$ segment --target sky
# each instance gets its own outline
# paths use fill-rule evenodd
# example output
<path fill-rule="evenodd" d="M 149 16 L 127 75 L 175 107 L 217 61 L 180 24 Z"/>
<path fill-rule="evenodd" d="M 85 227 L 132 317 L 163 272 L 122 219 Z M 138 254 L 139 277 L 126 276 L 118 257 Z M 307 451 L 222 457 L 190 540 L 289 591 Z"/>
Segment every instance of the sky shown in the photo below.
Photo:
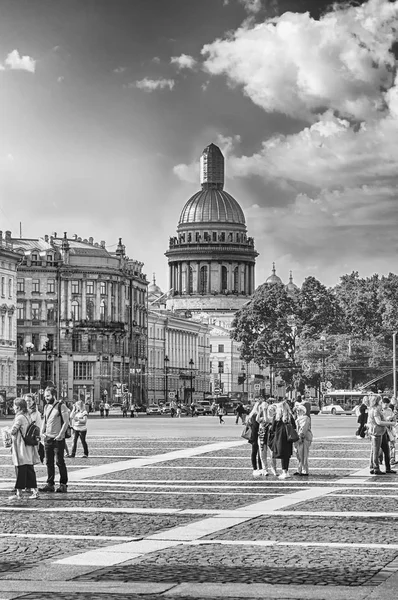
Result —
<path fill-rule="evenodd" d="M 166 251 L 185 203 L 199 188 L 199 156 L 205 146 L 214 141 L 226 155 L 226 190 L 238 200 L 246 216 L 248 234 L 254 237 L 257 251 L 256 284 L 261 284 L 270 273 L 274 261 L 279 275 L 286 283 L 291 269 L 297 285 L 311 274 L 327 285 L 335 285 L 342 274 L 357 270 L 361 276 L 398 272 L 398 75 L 398 1 L 373 0 L 331 4 L 320 0 L 99 0 L 1 0 L 0 9 L 0 224 L 18 237 L 21 223 L 23 237 L 38 237 L 55 232 L 103 241 L 112 252 L 121 236 L 129 257 L 142 261 L 149 280 L 155 271 L 158 285 L 168 290 Z"/>

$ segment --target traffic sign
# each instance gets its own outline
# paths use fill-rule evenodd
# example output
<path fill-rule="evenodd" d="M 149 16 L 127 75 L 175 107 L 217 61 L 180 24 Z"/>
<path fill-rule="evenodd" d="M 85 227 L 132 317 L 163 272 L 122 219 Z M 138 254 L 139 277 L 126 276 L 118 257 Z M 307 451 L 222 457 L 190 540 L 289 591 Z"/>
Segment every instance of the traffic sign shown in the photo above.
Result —
<path fill-rule="evenodd" d="M 171 391 L 168 393 L 168 397 L 171 399 L 174 399 L 176 395 L 177 394 L 173 391 Z"/>
<path fill-rule="evenodd" d="M 327 381 L 326 384 L 326 388 L 330 390 L 332 387 L 332 383 L 329 381 Z"/>
<path fill-rule="evenodd" d="M 220 388 L 216 387 L 215 389 L 214 387 L 214 393 L 216 394 L 220 394 L 220 390 L 221 392 Z"/>
<path fill-rule="evenodd" d="M 271 389 L 271 387 L 270 383 L 265 383 L 265 391 L 266 393 L 270 393 Z"/>
<path fill-rule="evenodd" d="M 258 383 L 254 384 L 254 390 L 256 391 L 260 391 L 261 387 L 262 386 Z"/>

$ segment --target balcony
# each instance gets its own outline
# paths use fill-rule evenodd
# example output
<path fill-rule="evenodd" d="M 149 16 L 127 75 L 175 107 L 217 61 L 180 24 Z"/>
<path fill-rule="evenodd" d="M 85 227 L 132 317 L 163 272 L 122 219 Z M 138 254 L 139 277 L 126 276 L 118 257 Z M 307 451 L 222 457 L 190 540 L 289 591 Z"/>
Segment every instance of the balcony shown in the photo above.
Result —
<path fill-rule="evenodd" d="M 73 328 L 83 328 L 88 329 L 99 330 L 126 331 L 126 324 L 123 322 L 112 321 L 96 320 L 90 320 L 86 319 L 86 320 L 73 321 Z"/>

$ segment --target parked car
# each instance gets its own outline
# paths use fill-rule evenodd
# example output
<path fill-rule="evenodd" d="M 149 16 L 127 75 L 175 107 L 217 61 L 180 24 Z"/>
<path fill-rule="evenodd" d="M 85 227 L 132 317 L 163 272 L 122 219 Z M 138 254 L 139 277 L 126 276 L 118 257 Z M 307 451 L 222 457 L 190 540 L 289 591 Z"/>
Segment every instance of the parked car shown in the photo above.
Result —
<path fill-rule="evenodd" d="M 204 410 L 204 414 L 209 415 L 213 414 L 212 413 L 211 404 L 208 400 L 201 400 L 203 401 L 198 401 L 197 405 L 200 406 L 202 406 Z"/>
<path fill-rule="evenodd" d="M 311 400 L 311 404 L 310 411 L 311 414 L 317 415 L 320 413 L 320 409 L 318 401 L 314 400 Z"/>
<path fill-rule="evenodd" d="M 205 410 L 202 405 L 196 404 L 195 405 L 195 414 L 198 416 L 204 416 L 205 414 Z M 191 408 L 189 405 L 189 414 L 191 414 L 192 413 Z"/>
<path fill-rule="evenodd" d="M 147 406 L 146 413 L 148 415 L 161 414 L 161 410 L 159 406 L 154 404 Z"/>
<path fill-rule="evenodd" d="M 116 402 L 112 404 L 111 407 L 112 408 L 119 408 L 117 409 L 121 408 L 122 404 L 123 403 L 117 402 Z"/>

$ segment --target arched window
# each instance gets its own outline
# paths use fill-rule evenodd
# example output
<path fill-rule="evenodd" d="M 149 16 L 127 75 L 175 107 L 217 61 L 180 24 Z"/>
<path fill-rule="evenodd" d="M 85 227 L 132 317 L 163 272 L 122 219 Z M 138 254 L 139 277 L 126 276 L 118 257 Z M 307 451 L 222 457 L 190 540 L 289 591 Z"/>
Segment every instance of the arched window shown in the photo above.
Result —
<path fill-rule="evenodd" d="M 201 293 L 205 293 L 207 292 L 208 274 L 208 267 L 206 266 L 202 266 L 200 270 L 200 283 L 199 292 Z"/>
<path fill-rule="evenodd" d="M 86 314 L 87 320 L 91 321 L 94 320 L 94 305 L 93 301 L 89 300 L 88 300 L 86 304 Z"/>
<path fill-rule="evenodd" d="M 192 294 L 193 292 L 193 268 L 191 267 L 189 267 L 188 272 L 188 293 Z"/>
<path fill-rule="evenodd" d="M 106 317 L 106 304 L 105 300 L 102 300 L 100 304 L 100 320 L 101 320 L 105 321 Z"/>
<path fill-rule="evenodd" d="M 233 291 L 235 292 L 239 292 L 239 267 L 235 267 L 233 274 Z"/>
<path fill-rule="evenodd" d="M 222 265 L 221 272 L 221 291 L 223 292 L 227 291 L 228 287 L 228 272 L 227 267 L 223 266 Z"/>
<path fill-rule="evenodd" d="M 73 301 L 71 305 L 72 311 L 72 320 L 75 321 L 79 320 L 80 319 L 80 315 L 79 304 L 77 301 Z"/>

